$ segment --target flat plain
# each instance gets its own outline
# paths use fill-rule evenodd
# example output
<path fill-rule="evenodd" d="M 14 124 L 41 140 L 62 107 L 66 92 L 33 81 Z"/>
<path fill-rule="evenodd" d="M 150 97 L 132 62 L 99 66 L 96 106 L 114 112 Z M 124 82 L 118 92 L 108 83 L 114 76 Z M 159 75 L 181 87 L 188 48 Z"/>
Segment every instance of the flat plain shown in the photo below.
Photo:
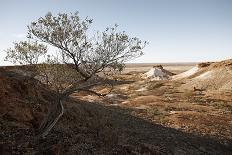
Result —
<path fill-rule="evenodd" d="M 130 63 L 126 64 L 126 67 L 124 71 L 122 72 L 127 73 L 131 71 L 141 72 L 145 72 L 152 68 L 154 66 L 158 65 L 162 65 L 164 68 L 177 74 L 185 71 L 190 69 L 196 65 L 197 64 L 196 62 L 192 62 L 186 63 L 182 62 L 184 63 Z"/>

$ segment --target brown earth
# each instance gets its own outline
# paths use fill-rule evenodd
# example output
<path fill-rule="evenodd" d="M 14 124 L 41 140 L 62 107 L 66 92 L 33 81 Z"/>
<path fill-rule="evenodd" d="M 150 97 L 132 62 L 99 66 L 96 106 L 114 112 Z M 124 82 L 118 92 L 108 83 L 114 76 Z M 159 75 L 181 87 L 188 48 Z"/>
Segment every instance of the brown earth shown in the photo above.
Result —
<path fill-rule="evenodd" d="M 231 92 L 223 93 L 214 92 L 214 94 L 200 90 L 198 91 L 180 91 L 178 88 L 183 84 L 179 81 L 142 81 L 136 72 L 124 74 L 118 77 L 118 80 L 125 80 L 115 87 L 111 94 L 119 94 L 102 98 L 90 96 L 86 94 L 75 94 L 65 102 L 65 112 L 63 116 L 48 136 L 44 139 L 36 137 L 36 130 L 46 113 L 49 105 L 53 101 L 56 94 L 48 89 L 42 84 L 36 80 L 1 68 L 0 73 L 0 132 L 0 154 L 232 154 L 231 113 Z M 137 90 L 141 88 L 147 88 L 142 91 Z"/>
<path fill-rule="evenodd" d="M 182 80 L 183 83 L 183 81 L 186 83 L 179 88 L 181 89 L 193 89 L 194 86 L 196 89 L 200 89 L 208 91 L 215 91 L 215 90 L 220 92 L 221 90 L 224 91 L 232 91 L 232 59 L 228 59 L 230 60 L 225 60 L 220 62 L 216 62 L 212 63 L 213 62 L 202 63 L 198 65 L 199 69 L 200 70 L 196 73 L 188 77 L 187 80 Z"/>

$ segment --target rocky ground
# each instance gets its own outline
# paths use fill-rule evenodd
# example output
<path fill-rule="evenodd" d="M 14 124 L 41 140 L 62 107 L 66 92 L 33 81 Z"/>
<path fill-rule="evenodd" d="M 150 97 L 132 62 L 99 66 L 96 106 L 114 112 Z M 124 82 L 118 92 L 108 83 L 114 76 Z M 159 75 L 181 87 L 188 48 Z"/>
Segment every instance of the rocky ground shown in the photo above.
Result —
<path fill-rule="evenodd" d="M 187 81 L 184 80 L 178 81 L 167 80 L 163 81 L 151 81 L 142 79 L 139 72 L 131 72 L 118 76 L 118 80 L 124 81 L 114 87 L 113 91 L 105 97 L 101 98 L 84 94 L 75 94 L 64 103 L 65 111 L 63 116 L 48 136 L 44 139 L 36 137 L 36 130 L 40 124 L 56 94 L 36 80 L 2 69 L 0 76 L 0 86 L 1 90 L 0 97 L 0 154 L 231 154 L 232 152 L 232 104 L 231 91 L 208 91 L 199 89 L 179 90 Z M 96 88 L 101 92 L 107 91 L 101 88 Z"/>

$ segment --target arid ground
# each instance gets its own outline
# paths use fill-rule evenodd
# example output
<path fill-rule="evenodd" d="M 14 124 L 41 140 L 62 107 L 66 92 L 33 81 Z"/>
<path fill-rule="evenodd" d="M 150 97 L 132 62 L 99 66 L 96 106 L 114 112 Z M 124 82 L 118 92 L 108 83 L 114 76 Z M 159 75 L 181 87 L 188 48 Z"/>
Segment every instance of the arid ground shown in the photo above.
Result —
<path fill-rule="evenodd" d="M 123 72 L 123 73 L 134 72 L 132 71 L 139 72 L 145 72 L 149 70 L 151 68 L 156 65 L 162 65 L 164 68 L 177 74 L 185 71 L 190 69 L 196 65 L 198 63 L 191 62 L 193 63 L 132 63 L 126 64 L 126 67 L 124 71 Z"/>
<path fill-rule="evenodd" d="M 0 74 L 1 90 L 0 100 L 1 104 L 0 129 L 0 154 L 110 154 L 232 154 L 232 91 L 229 89 L 220 89 L 208 87 L 204 89 L 198 87 L 201 83 L 198 81 L 197 88 L 188 86 L 194 82 L 194 78 L 188 78 L 177 80 L 166 80 L 156 81 L 143 78 L 143 73 L 149 70 L 154 64 L 128 64 L 123 74 L 117 76 L 117 80 L 111 93 L 104 97 L 99 97 L 83 93 L 73 94 L 71 98 L 66 100 L 65 107 L 65 113 L 51 132 L 45 139 L 39 139 L 35 137 L 36 129 L 47 111 L 47 104 L 52 101 L 52 93 L 37 82 L 17 74 L 9 73 L 8 69 L 2 69 Z M 178 64 L 162 64 L 164 68 L 176 74 L 183 72 L 190 69 L 197 64 L 192 63 Z M 100 87 L 95 89 L 102 93 L 107 92 L 107 90 Z"/>

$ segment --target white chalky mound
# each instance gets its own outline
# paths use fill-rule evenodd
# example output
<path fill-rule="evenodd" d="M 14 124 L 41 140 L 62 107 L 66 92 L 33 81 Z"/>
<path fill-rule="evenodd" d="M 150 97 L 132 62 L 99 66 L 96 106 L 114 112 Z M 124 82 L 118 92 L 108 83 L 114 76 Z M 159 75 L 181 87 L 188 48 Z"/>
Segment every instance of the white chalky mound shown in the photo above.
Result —
<path fill-rule="evenodd" d="M 145 78 L 149 78 L 153 80 L 166 80 L 170 78 L 170 77 L 174 74 L 166 70 L 160 65 L 157 66 L 153 66 L 153 68 L 151 68 L 148 72 L 147 71 L 144 75 Z"/>
<path fill-rule="evenodd" d="M 181 73 L 177 75 L 172 76 L 172 79 L 175 80 L 176 80 L 189 77 L 193 75 L 199 71 L 199 67 L 197 66 L 196 66 L 191 69 L 185 72 Z"/>
<path fill-rule="evenodd" d="M 232 88 L 232 59 L 222 61 L 218 62 L 208 62 L 199 64 L 195 67 L 185 72 L 172 77 L 173 80 L 179 79 L 184 80 L 184 85 L 183 83 L 180 87 L 181 90 L 191 89 L 189 90 L 194 90 L 194 88 L 199 89 L 197 90 L 214 91 L 219 91 L 217 90 L 231 92 Z"/>

